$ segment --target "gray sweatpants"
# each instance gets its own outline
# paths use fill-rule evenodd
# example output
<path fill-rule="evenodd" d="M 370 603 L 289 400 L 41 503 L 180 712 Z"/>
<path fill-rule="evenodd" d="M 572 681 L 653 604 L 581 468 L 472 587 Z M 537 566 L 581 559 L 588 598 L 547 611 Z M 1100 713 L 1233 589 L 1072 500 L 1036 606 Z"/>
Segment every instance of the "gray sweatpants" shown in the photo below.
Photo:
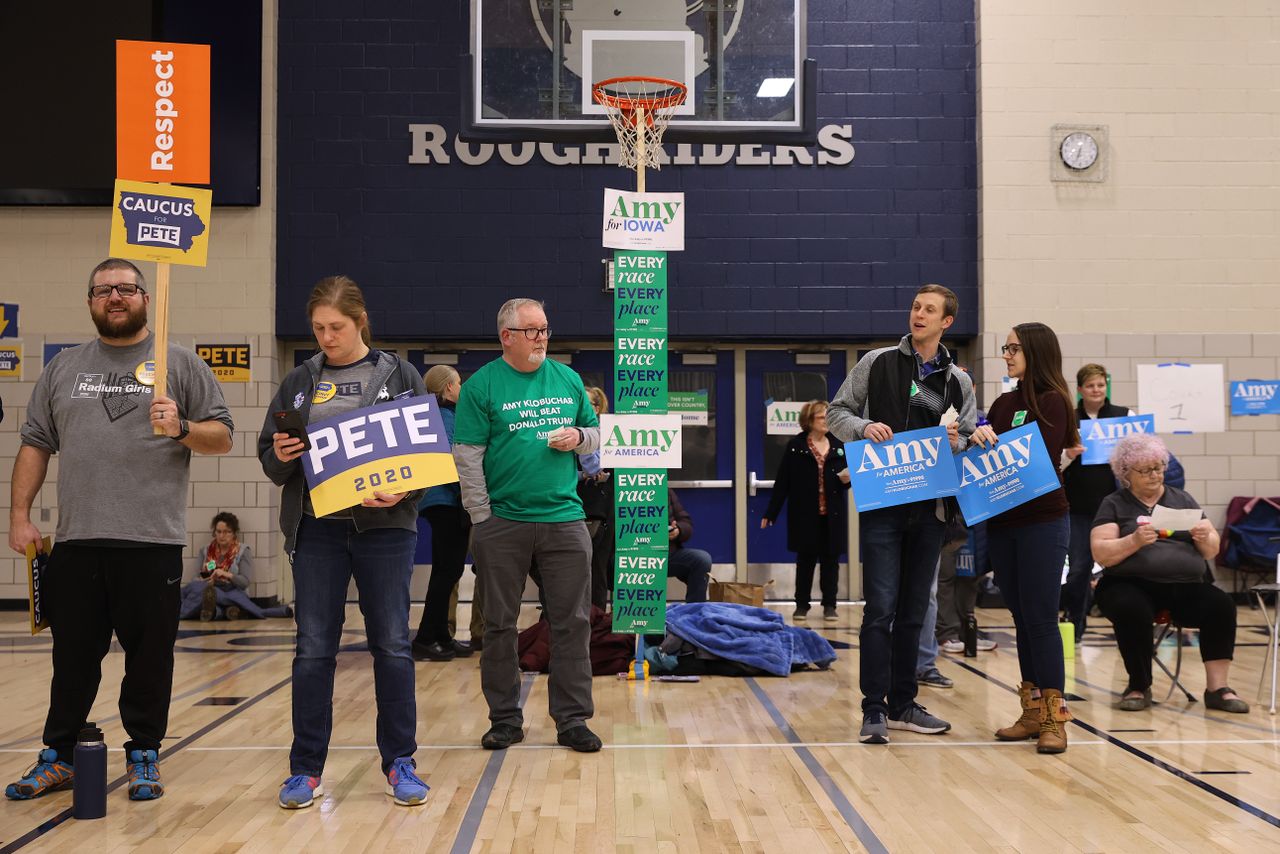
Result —
<path fill-rule="evenodd" d="M 546 606 L 544 614 L 550 623 L 551 656 L 548 686 L 549 712 L 560 733 L 582 724 L 593 716 L 590 651 L 590 541 L 584 521 L 557 523 L 518 522 L 494 516 L 473 528 L 472 550 L 478 569 L 477 581 L 483 590 L 485 631 L 481 662 L 482 689 L 488 706 L 490 722 L 523 726 L 523 715 L 519 704 L 520 678 L 517 648 L 517 621 L 531 561 L 535 559 L 541 574 Z"/>

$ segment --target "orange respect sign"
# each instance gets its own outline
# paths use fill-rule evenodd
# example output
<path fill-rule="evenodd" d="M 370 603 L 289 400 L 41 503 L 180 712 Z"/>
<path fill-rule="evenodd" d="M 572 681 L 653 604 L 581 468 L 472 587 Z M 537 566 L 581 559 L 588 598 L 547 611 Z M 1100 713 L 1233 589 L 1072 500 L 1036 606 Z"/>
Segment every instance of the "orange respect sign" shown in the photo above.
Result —
<path fill-rule="evenodd" d="M 117 53 L 116 103 L 117 179 L 172 183 L 209 184 L 210 112 L 210 46 L 202 45 L 121 40 L 116 42 Z"/>

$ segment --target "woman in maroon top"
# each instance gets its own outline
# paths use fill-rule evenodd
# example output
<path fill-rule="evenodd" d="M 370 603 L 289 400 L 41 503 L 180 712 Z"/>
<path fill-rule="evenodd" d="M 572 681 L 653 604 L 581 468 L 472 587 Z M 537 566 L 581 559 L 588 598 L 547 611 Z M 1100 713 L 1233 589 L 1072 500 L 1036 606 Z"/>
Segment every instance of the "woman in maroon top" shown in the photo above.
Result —
<path fill-rule="evenodd" d="M 1071 718 L 1062 695 L 1065 677 L 1062 645 L 1057 620 L 1061 577 L 1069 540 L 1069 505 L 1061 487 L 992 518 L 988 523 L 988 550 L 997 583 L 1014 619 L 1022 681 L 1019 691 L 1023 713 L 1016 723 L 995 733 L 999 740 L 1020 740 L 1038 736 L 1039 753 L 1064 753 L 1067 741 L 1064 723 Z M 1054 331 L 1040 322 L 1015 325 L 1001 350 L 1010 378 L 1018 380 L 1017 388 L 998 397 L 988 411 L 989 426 L 978 427 L 972 439 L 985 446 L 997 441 L 996 435 L 1033 422 L 1038 427 L 1051 460 L 1057 465 L 1064 449 L 1079 446 L 1079 436 L 1073 403 L 1062 373 L 1061 350 Z"/>

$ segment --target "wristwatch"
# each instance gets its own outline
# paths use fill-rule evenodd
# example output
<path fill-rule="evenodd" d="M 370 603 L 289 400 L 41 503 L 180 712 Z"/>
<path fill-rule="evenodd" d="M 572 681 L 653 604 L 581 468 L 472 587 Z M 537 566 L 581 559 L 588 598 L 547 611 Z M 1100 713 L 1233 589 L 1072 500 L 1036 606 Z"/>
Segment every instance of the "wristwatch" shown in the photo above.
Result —
<path fill-rule="evenodd" d="M 178 435 L 171 438 L 179 442 L 187 437 L 190 433 L 189 422 L 185 419 L 180 419 L 179 423 L 180 431 Z"/>

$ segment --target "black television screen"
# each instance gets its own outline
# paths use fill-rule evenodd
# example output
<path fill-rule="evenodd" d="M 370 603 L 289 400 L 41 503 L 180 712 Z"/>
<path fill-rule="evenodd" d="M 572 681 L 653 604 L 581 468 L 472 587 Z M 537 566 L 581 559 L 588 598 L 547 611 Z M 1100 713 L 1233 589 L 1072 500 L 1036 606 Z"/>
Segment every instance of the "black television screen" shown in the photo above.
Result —
<path fill-rule="evenodd" d="M 10 129 L 0 136 L 0 205 L 110 205 L 115 175 L 115 40 L 126 39 L 211 44 L 211 186 L 215 205 L 259 205 L 260 199 L 262 0 L 111 0 L 72 0 L 64 3 L 0 3 L 0 31 L 7 36 L 0 58 L 0 99 Z"/>

